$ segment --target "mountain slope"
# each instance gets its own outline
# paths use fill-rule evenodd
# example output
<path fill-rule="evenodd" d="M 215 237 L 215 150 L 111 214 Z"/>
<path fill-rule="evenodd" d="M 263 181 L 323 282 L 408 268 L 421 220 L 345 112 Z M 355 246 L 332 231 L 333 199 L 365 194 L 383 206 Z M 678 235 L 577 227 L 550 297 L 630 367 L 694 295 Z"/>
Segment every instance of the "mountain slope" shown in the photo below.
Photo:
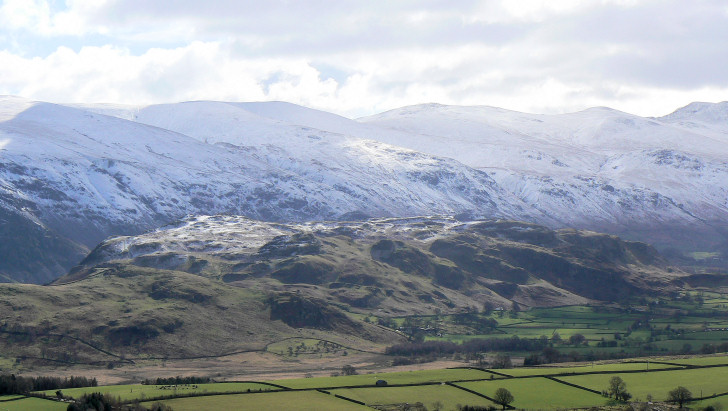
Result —
<path fill-rule="evenodd" d="M 137 108 L 133 120 L 178 131 L 205 141 L 238 144 L 263 144 L 272 141 L 281 146 L 290 145 L 281 129 L 310 129 L 371 139 L 443 157 L 452 158 L 477 169 L 486 171 L 517 200 L 538 211 L 529 220 L 557 227 L 584 227 L 613 233 L 667 247 L 691 250 L 714 249 L 726 242 L 728 207 L 728 143 L 728 131 L 721 119 L 728 114 L 725 103 L 713 105 L 698 103 L 659 119 L 645 118 L 601 107 L 563 115 L 535 115 L 482 106 L 465 107 L 430 104 L 402 108 L 355 121 L 334 115 L 281 102 L 259 103 L 223 103 L 195 102 L 182 105 L 168 105 Z M 255 123 L 262 128 L 244 130 L 243 124 Z M 698 128 L 684 126 L 693 116 Z M 215 104 L 220 112 L 214 113 L 210 106 Z"/>
<path fill-rule="evenodd" d="M 662 248 L 675 247 L 684 250 L 714 250 L 728 241 L 728 162 L 728 127 L 723 119 L 728 115 L 727 104 L 695 103 L 659 119 L 645 118 L 602 107 L 561 115 L 535 115 L 482 106 L 466 107 L 429 104 L 402 108 L 354 121 L 328 113 L 280 102 L 256 103 L 227 103 L 196 102 L 184 104 L 142 107 L 128 112 L 126 116 L 140 122 L 174 130 L 208 142 L 224 142 L 238 145 L 271 143 L 281 146 L 296 146 L 282 130 L 309 130 L 319 134 L 325 132 L 375 140 L 433 155 L 455 159 L 474 168 L 485 171 L 525 209 L 535 209 L 529 220 L 556 227 L 586 227 L 652 243 Z M 318 153 L 305 154 L 312 159 Z"/>
<path fill-rule="evenodd" d="M 182 272 L 113 264 L 95 271 L 83 280 L 60 285 L 0 284 L 0 291 L 4 297 L 0 303 L 4 309 L 0 311 L 0 346 L 5 356 L 21 357 L 27 362 L 106 365 L 165 358 L 197 358 L 249 351 L 264 352 L 268 344 L 294 337 L 324 339 L 343 346 L 371 347 L 402 340 L 395 332 L 348 318 L 339 308 L 326 306 L 317 300 L 302 301 L 293 296 L 283 294 L 274 296 L 252 290 L 229 286 L 218 281 Z M 305 304 L 309 316 L 296 323 L 295 317 L 277 318 L 279 312 L 297 304 Z"/>
<path fill-rule="evenodd" d="M 111 238 L 102 243 L 69 275 L 56 283 L 76 281 L 109 264 L 122 264 L 159 269 L 184 271 L 261 292 L 293 292 L 363 313 L 373 310 L 389 315 L 406 315 L 466 309 L 486 301 L 508 307 L 511 299 L 524 306 L 544 306 L 622 300 L 644 292 L 665 293 L 679 288 L 684 273 L 668 271 L 665 262 L 654 249 L 642 243 L 625 242 L 613 236 L 569 229 L 555 231 L 534 224 L 501 220 L 462 222 L 449 218 L 374 219 L 360 222 L 321 222 L 297 224 L 268 223 L 230 216 L 197 216 L 141 236 Z"/>
<path fill-rule="evenodd" d="M 709 276 L 691 276 L 669 267 L 652 247 L 599 233 L 568 229 L 556 231 L 529 223 L 501 220 L 461 222 L 452 218 L 418 217 L 341 222 L 271 223 L 234 216 L 196 216 L 142 235 L 110 238 L 102 243 L 71 273 L 46 286 L 26 284 L 0 284 L 0 349 L 8 357 L 22 357 L 26 362 L 106 365 L 160 359 L 213 357 L 251 351 L 270 357 L 269 345 L 297 338 L 324 340 L 334 352 L 320 350 L 324 357 L 347 355 L 344 349 L 375 350 L 404 340 L 403 333 L 371 323 L 369 316 L 384 320 L 411 315 L 436 315 L 479 311 L 485 307 L 520 308 L 615 302 L 633 303 L 635 298 L 665 296 L 690 288 L 691 281 L 710 281 Z"/>
<path fill-rule="evenodd" d="M 147 116 L 194 135 L 197 139 L 169 130 L 76 108 L 3 97 L 0 102 L 0 204 L 5 213 L 23 217 L 24 224 L 43 226 L 42 232 L 70 242 L 67 247 L 93 246 L 109 235 L 142 233 L 188 214 L 228 213 L 275 221 L 346 218 L 347 214 L 377 216 L 469 213 L 486 216 L 530 218 L 538 214 L 502 189 L 487 174 L 453 161 L 374 142 L 306 128 L 283 125 L 222 103 L 194 103 L 175 105 L 173 111 L 160 106 L 136 110 L 139 117 Z M 0 273 L 6 278 L 44 282 L 59 275 L 82 257 L 83 251 L 74 252 L 69 259 L 65 250 L 56 252 L 38 273 L 22 254 L 13 265 L 0 262 Z M 113 107 L 114 114 L 124 117 L 124 108 Z M 230 133 L 226 138 L 214 139 L 221 130 Z M 201 132 L 212 133 L 208 144 Z M 31 246 L 38 238 L 17 247 Z"/>
<path fill-rule="evenodd" d="M 401 108 L 359 120 L 367 124 L 420 137 L 401 140 L 395 135 L 382 134 L 382 141 L 437 155 L 454 158 L 468 165 L 491 172 L 496 182 L 525 202 L 567 226 L 587 227 L 638 239 L 662 246 L 710 248 L 726 240 L 728 208 L 728 130 L 722 120 L 728 113 L 726 103 L 713 105 L 699 104 L 659 119 L 644 118 L 605 108 L 595 108 L 576 113 L 557 115 L 533 115 L 489 107 L 469 107 L 426 105 Z"/>
<path fill-rule="evenodd" d="M 659 119 L 644 118 L 601 107 L 564 115 L 533 115 L 489 107 L 458 107 L 432 104 L 402 108 L 357 121 L 281 102 L 256 103 L 195 102 L 133 107 L 110 105 L 62 106 L 3 96 L 0 100 L 0 211 L 7 221 L 3 254 L 11 257 L 0 261 L 0 279 L 45 282 L 59 275 L 108 235 L 137 234 L 190 214 L 236 214 L 269 221 L 299 221 L 374 216 L 459 215 L 465 218 L 489 217 L 525 220 L 553 227 L 589 228 L 684 251 L 718 251 L 728 256 L 728 132 L 725 121 L 728 111 L 726 104 L 695 103 Z M 44 252 L 19 252 L 45 248 Z"/>

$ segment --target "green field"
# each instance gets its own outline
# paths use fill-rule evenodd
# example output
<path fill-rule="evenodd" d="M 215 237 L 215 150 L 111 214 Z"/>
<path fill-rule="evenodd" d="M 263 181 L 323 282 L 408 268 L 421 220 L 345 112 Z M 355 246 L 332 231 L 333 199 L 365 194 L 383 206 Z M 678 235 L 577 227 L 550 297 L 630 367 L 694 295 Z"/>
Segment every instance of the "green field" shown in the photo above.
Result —
<path fill-rule="evenodd" d="M 668 392 L 678 386 L 684 386 L 692 392 L 694 397 L 706 396 L 721 393 L 728 392 L 728 367 L 719 367 L 715 368 L 690 369 L 671 371 L 660 371 L 647 373 L 621 374 L 588 375 L 559 377 L 560 380 L 600 391 L 607 389 L 610 378 L 616 375 L 620 377 L 625 381 L 627 390 L 636 398 L 645 399 L 649 393 L 656 400 L 666 400 Z"/>
<path fill-rule="evenodd" d="M 278 390 L 278 388 L 264 384 L 252 383 L 210 383 L 208 384 L 170 385 L 116 385 L 93 387 L 66 389 L 62 390 L 63 395 L 75 398 L 79 398 L 85 394 L 100 392 L 104 394 L 108 394 L 115 398 L 119 398 L 123 401 L 151 399 L 166 396 L 211 393 L 240 392 L 244 392 L 248 390 L 255 391 L 261 390 L 265 391 Z M 56 389 L 42 392 L 49 396 L 55 396 Z"/>
<path fill-rule="evenodd" d="M 702 409 L 709 406 L 714 406 L 715 409 L 724 409 L 728 408 L 728 396 L 722 396 L 718 397 L 689 403 L 689 407 L 693 409 Z"/>
<path fill-rule="evenodd" d="M 544 378 L 529 378 L 527 379 L 512 379 L 493 381 L 458 383 L 457 385 L 473 390 L 488 396 L 493 397 L 497 388 L 505 388 L 511 392 L 515 399 L 511 405 L 519 409 L 570 408 L 578 408 L 605 405 L 607 399 L 600 395 L 566 385 Z"/>
<path fill-rule="evenodd" d="M 728 365 L 728 355 L 717 355 L 715 356 L 702 357 L 698 357 L 679 359 L 656 359 L 656 361 L 663 361 L 669 363 L 681 364 L 702 366 L 711 365 Z"/>
<path fill-rule="evenodd" d="M 615 372 L 637 370 L 647 370 L 647 363 L 632 363 L 626 362 L 624 363 L 596 364 L 592 365 L 585 365 L 569 367 L 545 367 L 523 368 L 518 368 L 499 370 L 502 373 L 514 376 L 543 375 L 565 374 L 570 373 L 577 374 L 597 372 Z M 659 364 L 649 363 L 649 370 L 669 368 L 675 368 L 675 366 L 663 364 Z"/>
<path fill-rule="evenodd" d="M 388 373 L 378 373 L 348 376 L 330 377 L 311 378 L 270 381 L 289 388 L 299 389 L 304 388 L 315 388 L 338 387 L 359 386 L 374 385 L 376 381 L 381 379 L 386 380 L 389 385 L 466 380 L 478 379 L 503 378 L 488 372 L 474 369 L 444 369 L 440 370 L 429 370 Z"/>
<path fill-rule="evenodd" d="M 728 331 L 721 330 L 728 327 L 728 300 L 721 294 L 690 292 L 673 298 L 641 299 L 631 308 L 587 306 L 536 308 L 525 311 L 470 314 L 468 322 L 458 321 L 456 316 L 421 317 L 433 331 L 425 336 L 425 340 L 446 341 L 460 344 L 473 339 L 504 339 L 516 337 L 523 339 L 539 340 L 548 339 L 548 344 L 574 361 L 582 361 L 587 358 L 603 359 L 690 353 L 708 353 L 726 349 L 725 343 L 728 339 Z M 569 338 L 578 334 L 584 336 L 586 341 L 578 345 L 571 344 Z M 511 355 L 526 356 L 535 351 L 505 350 Z M 497 321 L 495 328 L 484 328 L 477 325 Z M 409 317 L 410 322 L 417 322 L 417 317 Z"/>
<path fill-rule="evenodd" d="M 434 385 L 430 386 L 394 387 L 339 389 L 330 392 L 363 402 L 369 405 L 388 405 L 409 403 L 413 404 L 420 402 L 429 409 L 435 408 L 432 405 L 439 401 L 443 406 L 443 410 L 455 410 L 458 405 L 472 405 L 487 406 L 494 405 L 491 401 L 457 388 L 446 385 Z"/>
<path fill-rule="evenodd" d="M 64 411 L 68 408 L 68 403 L 65 403 L 37 398 L 29 397 L 23 399 L 4 402 L 0 402 L 0 410 L 5 411 Z M 2 396 L 0 399 L 5 399 L 11 396 Z"/>
<path fill-rule="evenodd" d="M 698 332 L 693 332 L 685 335 L 685 338 L 691 340 L 720 340 L 725 341 L 728 337 L 728 331 L 696 331 Z"/>
<path fill-rule="evenodd" d="M 258 394 L 221 395 L 166 400 L 161 402 L 172 407 L 174 411 L 226 410 L 254 411 L 271 410 L 330 411 L 367 410 L 371 408 L 340 399 L 333 396 L 314 391 L 305 391 L 303 392 L 282 392 Z M 141 403 L 149 408 L 153 403 Z"/>
<path fill-rule="evenodd" d="M 303 391 L 289 391 L 260 383 L 218 383 L 170 386 L 144 385 L 125 385 L 79 388 L 62 390 L 64 395 L 78 398 L 86 393 L 97 392 L 106 393 L 123 401 L 141 400 L 148 406 L 158 398 L 165 396 L 180 396 L 161 401 L 178 411 L 206 409 L 274 410 L 281 409 L 324 410 L 354 410 L 367 408 L 334 396 L 338 395 L 374 406 L 390 409 L 399 405 L 421 403 L 430 410 L 439 404 L 442 410 L 456 410 L 458 405 L 491 406 L 491 401 L 465 390 L 471 390 L 491 398 L 499 387 L 508 389 L 515 397 L 513 406 L 520 409 L 586 408 L 605 405 L 610 400 L 595 393 L 559 382 L 562 381 L 597 391 L 605 391 L 612 376 L 621 376 L 634 400 L 645 400 L 649 394 L 656 401 L 666 400 L 668 392 L 679 385 L 687 387 L 695 398 L 728 392 L 728 355 L 678 359 L 655 358 L 654 361 L 700 366 L 714 365 L 718 367 L 663 370 L 674 365 L 650 363 L 648 373 L 646 363 L 631 361 L 555 367 L 512 368 L 497 371 L 511 375 L 516 378 L 497 376 L 486 370 L 470 369 L 445 369 L 369 374 L 348 376 L 277 380 L 275 384 Z M 14 401 L 0 402 L 0 410 L 66 409 L 67 404 L 32 398 L 26 398 Z M 728 404 L 728 395 L 699 402 L 703 406 L 714 404 Z M 552 374 L 574 374 L 557 377 L 557 381 L 542 376 Z M 377 380 L 387 380 L 387 386 L 373 387 Z M 47 395 L 55 395 L 55 391 L 46 391 Z M 316 391 L 323 388 L 330 393 Z M 14 398 L 8 395 L 0 400 Z M 590 374 L 598 371 L 605 374 Z"/>
<path fill-rule="evenodd" d="M 688 253 L 688 257 L 689 256 L 695 260 L 703 260 L 716 257 L 718 257 L 722 254 L 719 252 L 692 252 Z"/>

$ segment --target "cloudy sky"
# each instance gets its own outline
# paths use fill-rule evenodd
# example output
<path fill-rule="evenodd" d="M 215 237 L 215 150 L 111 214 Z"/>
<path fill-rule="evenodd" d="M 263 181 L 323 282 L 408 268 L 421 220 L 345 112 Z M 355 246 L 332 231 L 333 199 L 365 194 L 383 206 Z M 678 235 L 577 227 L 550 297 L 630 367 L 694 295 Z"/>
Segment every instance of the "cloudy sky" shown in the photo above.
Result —
<path fill-rule="evenodd" d="M 554 113 L 580 110 L 592 106 L 607 106 L 641 115 L 663 115 L 692 101 L 728 101 L 728 2 L 721 0 L 642 1 L 636 0 L 506 0 L 500 1 L 374 0 L 0 0 L 0 93 L 53 102 L 104 102 L 142 104 L 194 100 L 259 101 L 282 100 L 356 117 L 411 104 L 431 102 L 470 105 L 482 104 L 529 112 Z"/>

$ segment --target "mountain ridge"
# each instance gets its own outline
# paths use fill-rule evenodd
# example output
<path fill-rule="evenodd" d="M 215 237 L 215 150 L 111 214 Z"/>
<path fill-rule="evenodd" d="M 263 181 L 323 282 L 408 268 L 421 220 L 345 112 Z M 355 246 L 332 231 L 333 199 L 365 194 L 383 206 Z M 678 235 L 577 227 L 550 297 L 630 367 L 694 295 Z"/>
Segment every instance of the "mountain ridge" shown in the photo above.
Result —
<path fill-rule="evenodd" d="M 155 228 L 188 214 L 226 213 L 247 215 L 259 219 L 296 221 L 345 217 L 351 213 L 375 216 L 472 213 L 517 217 L 526 217 L 538 213 L 521 204 L 492 180 L 487 173 L 466 167 L 458 162 L 384 144 L 296 126 L 281 127 L 272 121 L 255 123 L 259 128 L 242 128 L 257 141 L 251 145 L 223 143 L 214 144 L 169 130 L 71 107 L 4 98 L 0 103 L 0 111 L 6 115 L 0 123 L 0 141 L 5 141 L 0 159 L 0 202 L 7 213 L 40 223 L 43 229 L 14 247 L 32 247 L 46 234 L 54 233 L 90 248 L 110 235 L 133 234 Z M 51 257 L 45 274 L 33 281 L 44 282 L 62 274 Z M 11 272 L 0 264 L 0 271 L 7 277 L 30 278 L 31 272 Z M 22 257 L 16 257 L 12 267 L 22 266 Z"/>
<path fill-rule="evenodd" d="M 435 104 L 406 107 L 356 120 L 283 102 L 236 103 L 203 101 L 145 106 L 99 105 L 60 105 L 9 97 L 0 98 L 0 203 L 5 213 L 22 222 L 27 237 L 17 247 L 31 247 L 45 235 L 60 239 L 55 248 L 75 249 L 74 258 L 79 261 L 87 250 L 110 235 L 137 234 L 190 214 L 239 214 L 271 221 L 299 221 L 343 218 L 457 214 L 474 218 L 506 218 L 530 221 L 556 228 L 573 227 L 603 231 L 677 250 L 727 253 L 728 245 L 728 143 L 728 127 L 724 132 L 719 115 L 711 122 L 687 120 L 693 112 L 723 113 L 726 103 L 688 106 L 662 118 L 644 118 L 608 108 L 594 108 L 562 115 L 527 114 L 486 106 L 450 106 Z M 63 273 L 51 252 L 41 260 L 49 267 L 36 281 L 45 282 Z M 16 259 L 12 269 L 0 267 L 4 278 L 33 278 L 31 271 L 17 272 L 23 261 Z M 60 267 L 70 268 L 68 259 Z"/>

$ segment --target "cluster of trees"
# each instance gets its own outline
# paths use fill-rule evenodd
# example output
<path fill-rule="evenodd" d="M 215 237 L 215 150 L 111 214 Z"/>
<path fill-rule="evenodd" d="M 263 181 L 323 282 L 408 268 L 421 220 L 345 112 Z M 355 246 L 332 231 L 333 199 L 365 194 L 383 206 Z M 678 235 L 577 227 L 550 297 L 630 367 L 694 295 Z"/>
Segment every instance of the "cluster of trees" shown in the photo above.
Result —
<path fill-rule="evenodd" d="M 31 377 L 27 377 L 17 376 L 13 374 L 2 374 L 0 377 L 0 395 L 23 394 L 34 391 L 71 388 L 88 387 L 94 387 L 98 385 L 96 378 L 91 379 L 81 376 L 73 376 L 65 378 L 45 376 Z"/>
<path fill-rule="evenodd" d="M 358 372 L 354 366 L 347 364 L 342 367 L 340 372 L 335 372 L 331 373 L 332 377 L 353 375 L 357 375 L 359 373 Z"/>
<path fill-rule="evenodd" d="M 575 351 L 565 354 L 550 346 L 549 339 L 545 338 L 531 339 L 515 337 L 500 339 L 499 338 L 475 339 L 465 341 L 461 344 L 445 341 L 425 341 L 396 344 L 386 348 L 385 353 L 393 356 L 414 358 L 413 357 L 434 359 L 443 356 L 503 351 L 529 351 L 534 353 L 525 358 L 524 366 L 530 366 L 557 362 L 576 361 L 591 361 L 627 358 L 641 355 L 641 352 L 614 352 L 592 351 L 585 353 L 580 353 Z M 577 336 L 571 343 L 577 345 L 584 344 Z M 404 364 L 413 362 L 401 357 L 397 362 Z M 705 351 L 713 351 L 709 347 Z"/>
<path fill-rule="evenodd" d="M 643 352 L 640 351 L 630 352 L 623 351 L 617 352 L 590 351 L 585 353 L 581 353 L 573 351 L 568 353 L 563 353 L 552 347 L 546 347 L 541 352 L 532 354 L 525 357 L 524 362 L 524 366 L 532 366 L 557 362 L 569 362 L 592 361 L 629 358 L 642 356 Z"/>
<path fill-rule="evenodd" d="M 108 394 L 94 393 L 84 395 L 78 400 L 69 404 L 66 411 L 85 411 L 89 410 L 102 411 L 111 411 L 115 408 L 118 408 L 119 402 Z"/>
<path fill-rule="evenodd" d="M 349 364 L 345 365 L 344 365 L 341 370 L 341 374 L 346 376 L 347 375 L 354 375 L 358 374 L 357 370 L 351 365 L 347 365 Z"/>
<path fill-rule="evenodd" d="M 108 394 L 102 394 L 97 392 L 84 395 L 79 399 L 69 404 L 66 411 L 112 411 L 121 409 L 122 404 L 121 404 L 119 399 L 113 397 Z M 138 404 L 123 405 L 123 409 L 127 411 L 172 411 L 172 407 L 156 401 L 149 409 Z"/>
<path fill-rule="evenodd" d="M 617 400 L 627 402 L 633 397 L 626 389 L 626 383 L 619 376 L 615 376 L 610 379 L 609 384 L 606 390 L 602 392 L 603 395 Z M 669 392 L 667 400 L 668 402 L 677 403 L 680 409 L 682 409 L 683 405 L 693 399 L 692 393 L 686 388 L 682 386 L 679 386 Z M 651 395 L 648 395 L 648 401 L 651 401 Z"/>
<path fill-rule="evenodd" d="M 489 317 L 485 318 L 480 317 L 477 313 L 473 312 L 468 313 L 462 313 L 453 315 L 453 321 L 455 324 L 467 326 L 476 331 L 482 333 L 490 332 L 498 326 L 498 320 Z"/>
<path fill-rule="evenodd" d="M 702 354 L 712 354 L 717 353 L 728 352 L 728 342 L 724 342 L 717 345 L 711 344 L 703 344 L 699 351 Z"/>
<path fill-rule="evenodd" d="M 619 376 L 615 376 L 610 379 L 608 388 L 603 393 L 603 395 L 616 399 L 618 401 L 627 401 L 633 397 L 626 389 L 626 384 Z"/>
<path fill-rule="evenodd" d="M 149 379 L 142 380 L 142 384 L 147 385 L 171 385 L 194 384 L 201 384 L 213 382 L 209 377 L 203 377 L 189 376 L 185 377 L 177 376 L 176 377 Z"/>

